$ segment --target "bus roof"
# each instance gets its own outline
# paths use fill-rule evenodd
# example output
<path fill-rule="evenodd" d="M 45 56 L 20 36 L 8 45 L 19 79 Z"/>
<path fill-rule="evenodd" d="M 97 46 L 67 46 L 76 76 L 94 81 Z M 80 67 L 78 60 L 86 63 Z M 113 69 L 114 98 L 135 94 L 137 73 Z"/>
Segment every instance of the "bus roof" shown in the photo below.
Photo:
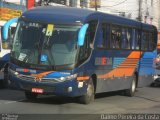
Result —
<path fill-rule="evenodd" d="M 78 21 L 82 22 L 83 24 L 85 20 L 87 16 L 88 16 L 95 13 L 96 12 L 92 11 L 81 9 L 65 7 L 49 6 L 45 7 L 40 7 L 34 8 L 26 12 L 24 12 L 22 16 L 23 16 L 32 20 L 43 22 L 56 23 L 76 23 Z"/>
<path fill-rule="evenodd" d="M 109 23 L 114 23 L 131 26 L 137 27 L 141 28 L 141 22 L 140 22 L 133 20 L 125 18 L 118 16 L 113 15 L 99 12 L 90 10 L 77 8 L 69 7 L 65 7 L 47 6 L 42 6 L 44 7 L 40 7 L 34 8 L 28 11 L 24 12 L 22 16 L 27 19 L 28 19 L 39 22 L 52 23 L 72 24 L 79 22 L 80 22 L 83 24 L 90 20 L 99 19 L 101 19 L 108 22 Z M 151 25 L 146 24 L 142 24 L 143 26 L 143 28 L 150 29 L 151 29 Z"/>

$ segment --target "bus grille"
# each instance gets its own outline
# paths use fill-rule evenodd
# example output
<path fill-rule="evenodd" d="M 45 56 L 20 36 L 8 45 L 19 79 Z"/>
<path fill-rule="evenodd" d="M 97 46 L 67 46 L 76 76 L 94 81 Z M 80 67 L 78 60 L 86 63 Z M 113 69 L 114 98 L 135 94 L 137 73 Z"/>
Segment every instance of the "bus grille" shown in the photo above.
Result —
<path fill-rule="evenodd" d="M 21 74 L 17 75 L 18 78 L 22 80 L 35 82 L 46 83 L 55 83 L 60 82 L 58 79 L 54 78 L 55 79 L 51 78 L 38 78 L 30 76 L 24 75 L 19 75 Z"/>

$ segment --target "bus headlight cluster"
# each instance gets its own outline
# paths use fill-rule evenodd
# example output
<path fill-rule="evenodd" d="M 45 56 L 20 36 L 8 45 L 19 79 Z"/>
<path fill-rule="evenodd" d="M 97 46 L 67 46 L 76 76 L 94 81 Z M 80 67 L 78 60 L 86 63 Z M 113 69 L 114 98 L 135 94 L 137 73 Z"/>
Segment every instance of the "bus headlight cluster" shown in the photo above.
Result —
<path fill-rule="evenodd" d="M 14 75 L 18 75 L 19 73 L 11 69 L 9 69 L 9 72 Z"/>
<path fill-rule="evenodd" d="M 155 81 L 159 76 L 157 75 L 155 75 L 153 77 Z"/>
<path fill-rule="evenodd" d="M 70 75 L 65 77 L 60 77 L 59 79 L 62 81 L 69 80 L 73 79 L 77 77 L 77 74 L 72 74 L 74 75 Z"/>

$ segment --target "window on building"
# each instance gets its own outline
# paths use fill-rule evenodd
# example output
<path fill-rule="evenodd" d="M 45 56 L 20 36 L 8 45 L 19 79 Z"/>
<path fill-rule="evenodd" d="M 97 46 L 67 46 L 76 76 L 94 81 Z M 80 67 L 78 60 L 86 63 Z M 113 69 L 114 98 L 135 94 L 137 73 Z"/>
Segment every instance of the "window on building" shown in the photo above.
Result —
<path fill-rule="evenodd" d="M 77 1 L 75 0 L 70 0 L 69 2 L 69 6 L 74 7 L 78 6 L 77 5 Z"/>
<path fill-rule="evenodd" d="M 90 8 L 96 8 L 94 7 L 100 8 L 101 6 L 101 0 L 89 0 Z"/>
<path fill-rule="evenodd" d="M 88 4 L 88 0 L 80 0 L 80 5 L 82 8 L 86 7 L 87 9 Z M 76 0 L 74 0 L 74 1 L 75 1 Z"/>
<path fill-rule="evenodd" d="M 68 0 L 51 0 L 49 1 L 55 3 L 59 4 L 66 5 L 67 1 Z"/>
<path fill-rule="evenodd" d="M 153 6 L 153 0 L 151 0 L 151 6 Z"/>

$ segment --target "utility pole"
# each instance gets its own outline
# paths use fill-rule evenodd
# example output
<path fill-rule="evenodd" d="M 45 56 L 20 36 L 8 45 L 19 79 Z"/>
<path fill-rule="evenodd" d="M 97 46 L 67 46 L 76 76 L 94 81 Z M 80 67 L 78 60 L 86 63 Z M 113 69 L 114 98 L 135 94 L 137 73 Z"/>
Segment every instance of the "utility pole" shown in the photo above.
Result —
<path fill-rule="evenodd" d="M 138 0 L 138 8 L 139 6 L 138 11 L 138 15 L 137 19 L 138 21 L 142 21 L 142 13 L 141 9 L 142 5 L 142 0 Z"/>
<path fill-rule="evenodd" d="M 97 0 L 95 0 L 95 11 L 97 11 Z"/>

